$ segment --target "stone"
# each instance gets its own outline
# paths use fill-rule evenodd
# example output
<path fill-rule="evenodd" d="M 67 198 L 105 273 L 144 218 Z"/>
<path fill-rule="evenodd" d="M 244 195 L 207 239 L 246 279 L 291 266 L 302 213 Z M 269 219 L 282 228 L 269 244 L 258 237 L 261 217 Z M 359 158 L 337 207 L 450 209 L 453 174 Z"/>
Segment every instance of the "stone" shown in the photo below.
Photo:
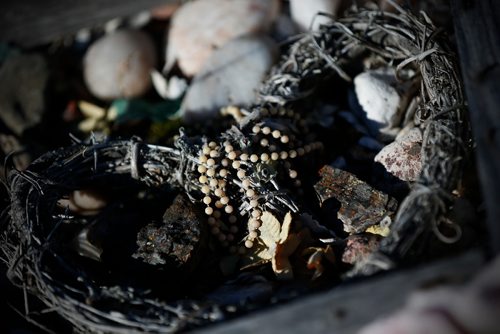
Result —
<path fill-rule="evenodd" d="M 389 173 L 404 181 L 416 181 L 421 173 L 422 167 L 421 155 L 422 139 L 422 134 L 420 129 L 416 128 L 412 128 L 412 129 L 397 137 L 395 141 L 386 146 L 375 156 L 374 160 L 382 164 Z"/>
<path fill-rule="evenodd" d="M 361 263 L 368 258 L 370 254 L 377 250 L 379 245 L 382 238 L 380 235 L 366 233 L 349 236 L 346 240 L 346 246 L 342 255 L 342 262 L 353 265 L 357 263 Z"/>
<path fill-rule="evenodd" d="M 16 135 L 20 135 L 26 130 L 36 125 L 41 121 L 45 107 L 44 91 L 49 77 L 49 72 L 46 61 L 41 54 L 23 54 L 16 51 L 11 51 L 1 65 L 0 70 L 0 117 L 7 127 Z"/>
<path fill-rule="evenodd" d="M 185 4 L 173 15 L 168 38 L 166 61 L 164 72 L 168 72 L 176 63 L 185 75 L 190 77 L 195 75 L 203 68 L 204 64 L 214 51 L 233 39 L 242 36 L 268 31 L 272 23 L 278 15 L 280 2 L 276 0 L 195 0 Z"/>
<path fill-rule="evenodd" d="M 310 30 L 314 31 L 318 29 L 320 25 L 333 21 L 331 19 L 337 16 L 339 10 L 342 4 L 342 0 L 310 0 L 306 1 L 302 0 L 290 0 L 290 12 L 292 19 L 301 30 L 306 31 Z M 317 15 L 319 12 L 328 14 L 332 16 L 331 18 L 321 15 Z"/>
<path fill-rule="evenodd" d="M 380 129 L 380 133 L 393 134 L 391 130 L 398 127 L 401 121 L 412 94 L 413 82 L 408 81 L 400 82 L 396 78 L 394 69 L 390 68 L 378 68 L 380 69 L 366 71 L 358 75 L 354 79 L 354 86 L 357 99 L 365 114 L 366 119 Z"/>
<path fill-rule="evenodd" d="M 87 86 L 91 93 L 102 100 L 113 100 L 119 98 L 132 98 L 141 96 L 148 91 L 151 86 L 150 72 L 156 65 L 157 60 L 155 48 L 153 42 L 149 36 L 142 32 L 133 30 L 120 30 L 104 36 L 92 44 L 85 55 L 83 64 L 84 70 L 84 79 Z"/>
<path fill-rule="evenodd" d="M 183 117 L 188 122 L 210 118 L 218 114 L 220 108 L 231 105 L 240 106 L 246 106 L 255 102 L 257 97 L 258 89 L 266 74 L 274 62 L 277 48 L 273 41 L 265 37 L 243 37 L 230 42 L 220 49 L 216 50 L 207 61 L 202 69 L 193 79 L 192 83 L 187 92 L 181 108 Z"/>

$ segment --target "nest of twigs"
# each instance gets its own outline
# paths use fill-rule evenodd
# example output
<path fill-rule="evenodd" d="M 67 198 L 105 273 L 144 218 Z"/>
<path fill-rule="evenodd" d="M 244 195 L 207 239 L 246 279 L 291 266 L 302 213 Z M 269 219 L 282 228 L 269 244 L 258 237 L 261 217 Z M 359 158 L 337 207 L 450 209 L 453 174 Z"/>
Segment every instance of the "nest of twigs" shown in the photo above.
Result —
<path fill-rule="evenodd" d="M 204 139 L 190 139 L 182 134 L 173 148 L 147 145 L 135 140 L 104 142 L 77 143 L 72 147 L 50 152 L 35 161 L 26 172 L 11 172 L 9 179 L 11 199 L 10 221 L 3 232 L 2 251 L 9 268 L 8 277 L 18 286 L 39 298 L 46 306 L 46 311 L 55 311 L 72 324 L 76 330 L 107 333 L 154 332 L 171 332 L 223 319 L 223 315 L 216 305 L 192 301 L 175 301 L 159 298 L 147 290 L 133 289 L 124 282 L 109 282 L 94 274 L 87 264 L 81 264 L 65 251 L 66 239 L 73 231 L 71 216 L 56 209 L 58 198 L 84 185 L 93 184 L 147 189 L 167 184 L 179 188 L 191 199 L 198 199 L 199 186 L 196 168 L 199 164 L 199 152 Z M 350 274 L 368 274 L 393 267 L 406 256 L 420 236 L 437 230 L 445 219 L 453 191 L 459 186 L 469 141 L 462 87 L 454 54 L 447 45 L 447 40 L 423 13 L 419 18 L 399 8 L 395 14 L 366 9 L 353 10 L 347 16 L 295 41 L 263 86 L 260 100 L 239 130 L 231 129 L 221 134 L 220 141 L 245 142 L 245 128 L 251 127 L 263 106 L 292 106 L 311 95 L 325 79 L 337 75 L 346 80 L 351 80 L 348 67 L 362 55 L 372 54 L 396 69 L 397 74 L 410 67 L 421 77 L 420 102 L 412 120 L 423 132 L 422 157 L 423 170 L 399 208 L 388 236 L 383 240 L 379 250 L 352 270 Z M 283 213 L 297 210 L 297 201 L 287 196 L 276 195 L 265 205 Z M 33 317 L 27 306 L 27 317 Z"/>

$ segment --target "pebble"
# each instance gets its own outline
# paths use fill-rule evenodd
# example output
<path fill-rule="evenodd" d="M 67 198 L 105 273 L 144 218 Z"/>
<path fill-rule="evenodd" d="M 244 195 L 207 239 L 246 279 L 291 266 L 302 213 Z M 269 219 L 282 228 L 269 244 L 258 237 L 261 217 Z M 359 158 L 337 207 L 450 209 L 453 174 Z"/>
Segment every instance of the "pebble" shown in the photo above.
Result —
<path fill-rule="evenodd" d="M 397 137 L 395 141 L 385 147 L 376 155 L 374 160 L 382 164 L 388 172 L 404 181 L 416 181 L 420 174 L 422 169 L 421 153 L 422 139 L 422 134 L 419 128 L 413 128 L 402 135 Z"/>
<path fill-rule="evenodd" d="M 92 94 L 103 100 L 111 100 L 119 98 L 132 98 L 142 96 L 151 86 L 150 72 L 156 65 L 156 53 L 154 45 L 150 37 L 143 32 L 131 30 L 120 30 L 104 36 L 91 45 L 84 58 L 84 77 L 86 85 Z"/>
<path fill-rule="evenodd" d="M 398 127 L 411 96 L 411 89 L 413 84 L 409 82 L 397 82 L 393 68 L 383 68 L 375 70 L 369 70 L 357 75 L 354 79 L 354 84 L 356 96 L 359 103 L 365 113 L 367 120 L 375 123 L 379 128 L 381 133 L 391 134 L 393 129 Z"/>
<path fill-rule="evenodd" d="M 44 92 L 49 76 L 49 72 L 46 61 L 42 55 L 34 53 L 30 54 L 22 54 L 15 51 L 11 51 L 1 65 L 0 70 L 0 118 L 10 130 L 17 135 L 21 135 L 25 130 L 34 126 L 40 122 L 45 108 Z"/>
<path fill-rule="evenodd" d="M 329 14 L 336 17 L 343 0 L 310 0 L 306 1 L 302 0 L 290 0 L 290 12 L 292 19 L 302 31 L 317 30 L 320 25 L 330 22 L 332 19 L 326 16 L 321 15 L 317 15 L 319 12 Z"/>
<path fill-rule="evenodd" d="M 276 0 L 196 0 L 184 4 L 173 16 L 168 38 L 166 63 L 164 72 L 168 72 L 176 63 L 185 75 L 193 76 L 199 72 L 215 50 L 221 47 L 232 39 L 246 35 L 267 31 L 278 14 L 280 1 Z"/>
<path fill-rule="evenodd" d="M 378 249 L 381 240 L 381 236 L 368 233 L 363 233 L 349 236 L 346 241 L 346 246 L 342 255 L 342 262 L 354 265 L 357 263 L 361 263 L 369 257 L 372 253 Z"/>
<path fill-rule="evenodd" d="M 210 118 L 216 115 L 220 108 L 230 105 L 244 106 L 249 105 L 255 101 L 259 87 L 267 72 L 274 62 L 277 47 L 273 41 L 265 37 L 243 37 L 230 42 L 220 49 L 214 52 L 199 74 L 195 76 L 190 87 L 187 92 L 181 108 L 183 117 L 187 122 Z"/>

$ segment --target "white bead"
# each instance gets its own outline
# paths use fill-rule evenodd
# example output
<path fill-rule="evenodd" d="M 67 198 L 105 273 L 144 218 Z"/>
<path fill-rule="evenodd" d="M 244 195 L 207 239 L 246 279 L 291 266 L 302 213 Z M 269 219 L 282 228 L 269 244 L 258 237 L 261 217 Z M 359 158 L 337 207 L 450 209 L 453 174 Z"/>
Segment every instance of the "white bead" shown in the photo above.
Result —
<path fill-rule="evenodd" d="M 250 186 L 250 180 L 248 179 L 246 179 L 242 181 L 242 184 L 243 188 L 249 188 Z"/>
<path fill-rule="evenodd" d="M 210 187 L 207 185 L 203 185 L 201 189 L 201 191 L 203 194 L 207 194 L 210 193 Z"/>
<path fill-rule="evenodd" d="M 227 205 L 225 208 L 225 212 L 228 214 L 231 214 L 233 211 L 233 207 L 231 205 Z"/>
<path fill-rule="evenodd" d="M 266 135 L 269 135 L 267 134 L 271 133 L 271 129 L 269 127 L 265 127 L 263 128 L 262 129 L 262 133 Z"/>
<path fill-rule="evenodd" d="M 243 152 L 240 156 L 240 160 L 245 161 L 247 161 L 249 157 L 248 154 L 244 153 Z"/>
<path fill-rule="evenodd" d="M 201 165 L 199 165 L 197 169 L 199 173 L 205 173 L 207 169 L 205 166 Z"/>
<path fill-rule="evenodd" d="M 273 138 L 277 139 L 278 138 L 282 135 L 281 134 L 279 130 L 274 130 L 272 133 Z"/>
<path fill-rule="evenodd" d="M 210 186 L 215 188 L 218 184 L 218 183 L 217 179 L 213 178 L 211 180 L 210 178 L 209 184 Z"/>
<path fill-rule="evenodd" d="M 207 205 L 211 203 L 211 201 L 212 201 L 210 196 L 205 196 L 203 199 L 204 204 L 205 204 Z"/>
<path fill-rule="evenodd" d="M 258 218 L 261 216 L 261 211 L 259 210 L 253 210 L 251 215 L 253 216 L 251 217 Z"/>
<path fill-rule="evenodd" d="M 207 160 L 207 166 L 210 167 L 214 166 L 215 164 L 215 160 L 211 158 Z"/>
<path fill-rule="evenodd" d="M 267 153 L 263 153 L 260 158 L 263 162 L 267 162 L 269 159 L 269 155 Z"/>
<path fill-rule="evenodd" d="M 206 171 L 207 176 L 211 177 L 215 176 L 215 169 L 213 168 L 211 168 Z"/>
<path fill-rule="evenodd" d="M 274 151 L 271 155 L 271 160 L 275 161 L 279 159 L 279 154 L 275 152 Z"/>
<path fill-rule="evenodd" d="M 226 196 L 225 196 L 221 198 L 220 201 L 220 202 L 224 205 L 228 204 L 229 200 L 230 199 Z"/>
<path fill-rule="evenodd" d="M 239 161 L 233 161 L 232 166 L 235 170 L 236 169 L 240 168 L 241 164 Z"/>
<path fill-rule="evenodd" d="M 208 215 L 212 215 L 213 211 L 213 208 L 208 206 L 205 208 L 205 213 Z"/>
<path fill-rule="evenodd" d="M 256 154 L 252 154 L 250 157 L 250 161 L 255 163 L 256 162 L 260 159 L 259 158 Z"/>
<path fill-rule="evenodd" d="M 238 170 L 237 175 L 237 176 L 239 179 L 243 179 L 246 175 L 246 174 L 245 170 L 242 169 Z"/>

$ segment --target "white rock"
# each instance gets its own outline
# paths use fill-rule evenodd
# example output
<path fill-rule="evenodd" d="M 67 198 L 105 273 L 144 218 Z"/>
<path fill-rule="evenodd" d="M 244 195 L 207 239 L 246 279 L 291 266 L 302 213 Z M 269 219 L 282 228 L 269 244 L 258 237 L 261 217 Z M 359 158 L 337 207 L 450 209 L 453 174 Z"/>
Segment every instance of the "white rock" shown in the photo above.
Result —
<path fill-rule="evenodd" d="M 422 169 L 421 152 L 422 134 L 419 128 L 413 128 L 390 144 L 384 147 L 375 157 L 375 161 L 381 163 L 386 169 L 390 173 L 404 181 L 415 181 L 418 177 Z"/>
<path fill-rule="evenodd" d="M 342 0 L 290 0 L 290 10 L 292 19 L 302 31 L 313 30 L 317 30 L 321 24 L 331 22 L 331 19 L 322 15 L 316 15 L 319 13 L 326 13 L 336 17 L 342 2 Z"/>
<path fill-rule="evenodd" d="M 218 113 L 220 108 L 230 105 L 244 106 L 255 102 L 257 95 L 258 89 L 266 73 L 274 62 L 276 51 L 276 44 L 268 38 L 262 37 L 243 37 L 230 42 L 220 49 L 214 52 L 198 75 L 194 78 L 181 107 L 184 119 L 189 122 L 195 120 L 206 119 L 214 116 Z"/>
<path fill-rule="evenodd" d="M 253 33 L 262 32 L 268 30 L 279 11 L 279 0 L 195 0 L 185 4 L 173 15 L 168 39 L 166 63 L 164 71 L 169 71 L 176 61 L 185 75 L 192 76 L 199 71 L 215 49 L 219 48 L 232 39 Z"/>
<path fill-rule="evenodd" d="M 149 36 L 139 31 L 127 30 L 121 30 L 104 36 L 91 45 L 84 58 L 84 78 L 88 88 L 95 96 L 104 100 L 110 100 L 118 98 L 130 98 L 139 96 L 145 93 L 151 86 L 150 72 L 156 65 L 156 55 L 155 48 L 151 39 Z"/>
<path fill-rule="evenodd" d="M 371 70 L 361 73 L 355 77 L 354 82 L 355 92 L 359 103 L 365 112 L 367 119 L 377 123 L 382 133 L 389 133 L 391 128 L 398 126 L 411 96 L 411 92 L 412 82 L 398 82 L 395 76 L 394 70 L 389 68 L 382 68 L 384 69 Z"/>

